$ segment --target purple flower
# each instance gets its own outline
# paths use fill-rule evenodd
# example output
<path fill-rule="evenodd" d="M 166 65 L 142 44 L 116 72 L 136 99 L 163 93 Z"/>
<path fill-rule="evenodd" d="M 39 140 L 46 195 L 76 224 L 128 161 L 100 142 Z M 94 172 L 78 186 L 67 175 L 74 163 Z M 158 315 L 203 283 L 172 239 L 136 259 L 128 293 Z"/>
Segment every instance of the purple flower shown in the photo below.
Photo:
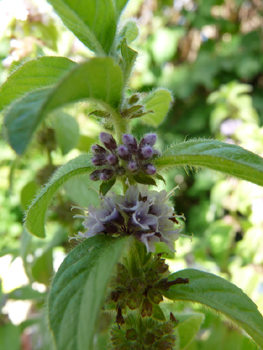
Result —
<path fill-rule="evenodd" d="M 93 147 L 91 148 L 93 153 L 96 154 L 106 154 L 107 152 L 104 147 L 101 146 L 97 144 L 91 146 Z"/>
<path fill-rule="evenodd" d="M 95 156 L 91 158 L 92 163 L 96 166 L 101 166 L 106 164 L 107 162 L 106 155 L 104 154 L 96 154 Z"/>
<path fill-rule="evenodd" d="M 114 165 L 118 163 L 118 159 L 116 155 L 114 154 L 110 154 L 107 158 L 107 160 L 110 165 Z"/>
<path fill-rule="evenodd" d="M 100 178 L 102 181 L 106 181 L 111 179 L 114 173 L 113 170 L 109 169 L 103 169 L 102 171 L 101 169 Z"/>
<path fill-rule="evenodd" d="M 149 163 L 145 165 L 145 170 L 148 175 L 154 175 L 156 172 L 156 168 L 150 163 Z"/>
<path fill-rule="evenodd" d="M 118 148 L 118 154 L 120 157 L 121 158 L 125 160 L 128 160 L 130 158 L 130 154 L 128 153 L 130 153 L 127 147 L 123 145 L 120 145 Z"/>
<path fill-rule="evenodd" d="M 137 169 L 138 171 L 138 163 L 134 161 L 132 161 L 128 163 L 128 170 L 132 172 L 136 171 Z"/>
<path fill-rule="evenodd" d="M 100 170 L 97 170 L 93 171 L 90 175 L 90 179 L 93 181 L 98 181 L 100 178 L 101 171 Z"/>
<path fill-rule="evenodd" d="M 146 202 L 139 202 L 139 204 L 136 209 L 136 210 L 132 216 L 133 220 L 134 223 L 139 226 L 143 229 L 145 230 L 149 230 L 151 225 L 153 225 L 157 224 L 158 220 L 158 219 L 155 215 L 149 214 L 149 204 L 146 200 Z"/>

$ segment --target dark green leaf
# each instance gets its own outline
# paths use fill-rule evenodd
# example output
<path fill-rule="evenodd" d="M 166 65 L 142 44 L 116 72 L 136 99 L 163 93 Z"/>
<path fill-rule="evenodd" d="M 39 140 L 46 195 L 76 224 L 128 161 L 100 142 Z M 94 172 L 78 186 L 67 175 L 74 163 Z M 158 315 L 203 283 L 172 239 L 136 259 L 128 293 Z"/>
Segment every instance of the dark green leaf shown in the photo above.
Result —
<path fill-rule="evenodd" d="M 70 115 L 66 113 L 61 112 L 56 114 L 54 118 L 54 128 L 57 142 L 61 150 L 63 155 L 67 154 L 70 150 L 77 146 L 79 139 L 79 125 L 75 118 L 74 118 Z"/>
<path fill-rule="evenodd" d="M 106 0 L 95 1 L 93 0 L 80 0 L 76 2 L 75 0 L 48 0 L 51 4 L 58 15 L 59 15 L 63 22 L 85 45 L 98 54 L 109 53 L 111 47 L 115 36 L 116 26 L 116 16 L 114 6 L 112 1 Z M 120 7 L 124 5 L 120 5 Z"/>
<path fill-rule="evenodd" d="M 101 185 L 100 186 L 99 192 L 101 193 L 104 197 L 107 193 L 112 187 L 115 183 L 116 182 L 116 178 L 114 178 L 108 181 L 103 181 Z"/>
<path fill-rule="evenodd" d="M 156 182 L 155 181 L 152 177 L 142 173 L 140 173 L 133 176 L 133 177 L 136 182 L 141 184 L 152 185 L 157 186 Z"/>
<path fill-rule="evenodd" d="M 29 206 L 36 194 L 39 187 L 35 181 L 34 180 L 29 182 L 22 188 L 20 196 L 21 198 L 21 205 L 23 210 L 27 210 Z"/>
<path fill-rule="evenodd" d="M 169 168 L 182 165 L 201 167 L 205 167 L 225 173 L 259 185 L 263 186 L 263 158 L 236 145 L 228 144 L 219 141 L 209 140 L 199 140 L 197 141 L 189 141 L 178 144 L 166 150 L 160 158 L 158 158 L 152 162 L 159 170 L 163 168 Z"/>
<path fill-rule="evenodd" d="M 24 95 L 29 92 L 56 84 L 60 78 L 68 72 L 72 68 L 76 65 L 76 63 L 66 58 L 62 57 L 42 57 L 30 61 L 25 63 L 20 67 L 12 74 L 9 77 L 6 81 L 0 88 L 0 111 L 6 107 L 10 104 L 15 100 L 20 98 Z"/>
<path fill-rule="evenodd" d="M 26 229 L 32 234 L 40 238 L 45 238 L 45 228 L 44 228 L 47 209 L 49 204 L 52 200 L 58 190 L 62 186 L 68 181 L 75 176 L 83 174 L 88 174 L 91 170 L 93 168 L 93 164 L 90 160 L 91 156 L 87 154 L 84 154 L 70 161 L 58 169 L 50 180 L 34 200 L 29 209 L 26 216 L 25 225 Z"/>
<path fill-rule="evenodd" d="M 245 330 L 255 341 L 262 349 L 263 345 L 263 318 L 257 307 L 249 297 L 239 288 L 226 280 L 212 274 L 192 269 L 186 269 L 172 274 L 169 276 L 169 280 L 174 280 L 179 277 L 184 278 L 189 278 L 189 284 L 172 286 L 168 291 L 164 293 L 165 297 L 174 300 L 182 300 L 200 303 L 214 310 L 223 314 Z"/>
<path fill-rule="evenodd" d="M 51 249 L 49 250 L 48 250 L 35 260 L 35 261 L 32 267 L 32 276 L 34 280 L 40 283 L 42 283 L 46 285 L 50 285 L 51 279 L 53 275 L 54 271 L 53 270 L 53 262 L 52 249 Z"/>
<path fill-rule="evenodd" d="M 34 133 L 40 124 L 42 120 L 44 115 L 41 113 L 44 103 L 52 90 L 50 87 L 45 89 L 37 90 L 29 93 L 20 99 L 14 102 L 7 111 L 5 116 L 4 123 L 8 140 L 12 148 L 20 155 L 24 152 Z"/>
<path fill-rule="evenodd" d="M 166 183 L 166 182 L 163 176 L 159 174 L 155 174 L 155 177 L 159 180 L 163 181 L 164 183 L 165 185 Z"/>
<path fill-rule="evenodd" d="M 92 349 L 93 339 L 97 319 L 103 302 L 105 297 L 105 289 L 113 271 L 115 265 L 119 259 L 126 243 L 126 239 L 120 239 L 114 238 L 101 234 L 87 239 L 71 251 L 61 265 L 53 281 L 48 302 L 48 311 L 49 323 L 54 336 L 55 342 L 58 350 L 75 350 Z"/>

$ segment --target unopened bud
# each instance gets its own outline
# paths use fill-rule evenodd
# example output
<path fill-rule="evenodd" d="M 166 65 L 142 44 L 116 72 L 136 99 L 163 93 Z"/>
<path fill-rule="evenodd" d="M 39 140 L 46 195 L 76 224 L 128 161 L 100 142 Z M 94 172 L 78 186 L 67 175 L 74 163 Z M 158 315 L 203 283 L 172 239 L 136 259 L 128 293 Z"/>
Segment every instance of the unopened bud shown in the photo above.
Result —
<path fill-rule="evenodd" d="M 89 177 L 90 177 L 90 180 L 94 181 L 98 181 L 100 178 L 101 172 L 100 170 L 96 170 L 92 172 Z"/>
<path fill-rule="evenodd" d="M 134 172 L 138 170 L 138 166 L 137 162 L 133 161 L 132 161 L 128 163 L 128 170 L 132 172 Z"/>
<path fill-rule="evenodd" d="M 145 146 L 141 148 L 140 152 L 142 156 L 144 159 L 148 159 L 152 157 L 153 153 L 153 150 L 151 146 Z"/>
<path fill-rule="evenodd" d="M 156 172 L 156 168 L 150 163 L 149 163 L 145 165 L 145 170 L 148 175 L 154 175 Z"/>
<path fill-rule="evenodd" d="M 120 157 L 121 158 L 125 160 L 128 160 L 130 158 L 129 151 L 127 147 L 123 145 L 120 145 L 118 148 L 118 153 Z"/>
<path fill-rule="evenodd" d="M 133 135 L 129 134 L 124 134 L 122 138 L 123 144 L 126 146 L 130 146 L 131 148 L 136 150 L 137 148 L 137 142 Z"/>
<path fill-rule="evenodd" d="M 110 154 L 107 158 L 107 160 L 110 165 L 114 165 L 117 164 L 118 160 L 115 154 Z"/>
<path fill-rule="evenodd" d="M 107 149 L 112 150 L 117 148 L 117 145 L 115 140 L 111 134 L 103 132 L 101 132 L 99 136 L 100 140 L 104 145 Z"/>
<path fill-rule="evenodd" d="M 111 179 L 113 175 L 114 171 L 113 173 L 113 170 L 109 169 L 103 169 L 101 172 L 100 176 L 100 180 L 105 181 L 107 181 Z"/>
<path fill-rule="evenodd" d="M 139 101 L 140 97 L 140 95 L 138 94 L 134 94 L 130 97 L 129 102 L 130 105 L 134 104 Z"/>
<path fill-rule="evenodd" d="M 152 134 L 148 134 L 144 136 L 140 143 L 140 147 L 147 145 L 153 146 L 155 144 L 157 139 L 157 135 L 153 133 Z"/>
<path fill-rule="evenodd" d="M 106 164 L 107 163 L 106 156 L 103 154 L 96 154 L 95 156 L 91 158 L 92 163 L 96 166 L 101 166 Z"/>
<path fill-rule="evenodd" d="M 98 154 L 106 154 L 107 152 L 105 148 L 97 144 L 91 146 L 93 147 L 91 148 L 93 153 Z"/>
<path fill-rule="evenodd" d="M 134 293 L 136 292 L 130 294 L 127 301 L 127 305 L 131 310 L 135 310 L 136 309 L 141 305 L 142 299 L 143 298 L 142 294 L 138 293 Z"/>

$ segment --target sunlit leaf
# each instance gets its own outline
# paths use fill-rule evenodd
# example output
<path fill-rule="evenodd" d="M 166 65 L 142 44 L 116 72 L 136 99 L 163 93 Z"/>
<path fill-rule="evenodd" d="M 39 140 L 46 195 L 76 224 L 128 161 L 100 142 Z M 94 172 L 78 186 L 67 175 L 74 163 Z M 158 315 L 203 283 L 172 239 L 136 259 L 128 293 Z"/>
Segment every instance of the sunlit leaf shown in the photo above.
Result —
<path fill-rule="evenodd" d="M 75 0 L 48 0 L 65 25 L 89 48 L 99 54 L 109 53 L 113 41 L 115 36 L 116 26 L 116 20 L 115 9 L 112 1 L 106 0 L 95 1 L 91 0 L 80 0 L 76 2 Z M 120 3 L 120 8 L 124 7 Z"/>
<path fill-rule="evenodd" d="M 161 124 L 169 109 L 172 101 L 172 97 L 170 92 L 167 90 L 163 89 L 159 89 L 157 90 L 152 92 L 145 97 L 142 101 L 142 102 L 145 106 L 145 110 L 147 111 L 151 110 L 155 113 L 149 113 L 145 115 L 141 118 L 142 121 L 152 126 L 156 127 L 160 124 Z"/>
<path fill-rule="evenodd" d="M 187 166 L 204 167 L 219 171 L 250 182 L 263 186 L 263 158 L 239 146 L 225 143 L 213 140 L 197 140 L 180 143 L 166 150 L 161 157 L 153 161 L 154 166 L 159 170 L 163 168 L 170 168 L 176 166 Z"/>
<path fill-rule="evenodd" d="M 13 73 L 9 77 L 0 88 L 0 111 L 9 105 L 15 100 L 20 98 L 24 95 L 29 92 L 56 84 L 62 76 L 66 74 L 70 69 L 77 65 L 76 63 L 64 57 L 41 57 L 25 63 L 21 66 Z"/>
<path fill-rule="evenodd" d="M 189 279 L 189 284 L 172 286 L 168 291 L 164 293 L 165 297 L 173 300 L 190 301 L 202 304 L 218 312 L 222 313 L 246 331 L 262 349 L 263 345 L 263 318 L 257 307 L 249 297 L 239 288 L 233 284 L 215 275 L 193 269 L 186 269 L 172 274 L 169 276 L 169 280 L 174 280 L 179 277 Z"/>
<path fill-rule="evenodd" d="M 126 239 L 120 239 L 114 238 L 101 234 L 87 239 L 71 251 L 63 262 L 53 280 L 48 302 L 48 315 L 50 327 L 53 333 L 57 350 L 75 350 L 92 349 L 93 339 L 97 319 L 101 307 L 105 297 L 105 289 L 110 278 L 114 267 L 120 257 L 126 243 Z"/>
<path fill-rule="evenodd" d="M 54 124 L 53 124 L 55 132 L 57 142 L 61 150 L 63 155 L 67 154 L 70 150 L 77 146 L 79 139 L 79 125 L 75 118 L 74 118 L 70 115 L 66 113 L 60 112 L 61 113 L 56 113 L 53 120 L 54 120 Z"/>
<path fill-rule="evenodd" d="M 38 237 L 43 238 L 45 237 L 45 224 L 46 214 L 49 204 L 58 190 L 68 181 L 75 176 L 83 174 L 88 174 L 91 170 L 93 166 L 92 162 L 90 160 L 91 156 L 87 154 L 84 154 L 70 161 L 58 169 L 55 173 L 51 179 L 41 191 L 30 206 L 26 216 L 25 225 L 26 229 L 32 234 Z"/>

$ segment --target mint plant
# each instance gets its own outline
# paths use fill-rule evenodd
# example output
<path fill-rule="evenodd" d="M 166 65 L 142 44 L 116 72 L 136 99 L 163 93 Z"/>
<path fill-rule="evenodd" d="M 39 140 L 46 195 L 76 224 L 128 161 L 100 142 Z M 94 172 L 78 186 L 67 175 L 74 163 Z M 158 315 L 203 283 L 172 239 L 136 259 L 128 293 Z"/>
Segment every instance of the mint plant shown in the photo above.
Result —
<path fill-rule="evenodd" d="M 96 346 L 96 335 L 98 323 L 109 314 L 113 316 L 114 322 L 109 322 L 110 340 L 108 347 L 113 350 L 146 349 L 166 350 L 186 348 L 203 321 L 203 316 L 199 314 L 189 315 L 192 334 L 184 320 L 185 315 L 175 317 L 172 313 L 165 314 L 164 297 L 174 301 L 189 301 L 202 304 L 223 314 L 247 332 L 259 346 L 263 349 L 263 318 L 256 306 L 238 287 L 215 275 L 193 269 L 185 269 L 170 275 L 164 252 L 157 252 L 158 244 L 165 243 L 174 252 L 174 243 L 180 236 L 183 216 L 175 213 L 168 200 L 173 191 L 158 190 L 158 181 L 165 181 L 161 172 L 179 166 L 209 168 L 263 186 L 263 158 L 238 146 L 214 140 L 190 140 L 170 147 L 163 152 L 156 147 L 157 135 L 153 133 L 144 135 L 140 141 L 132 134 L 132 121 L 136 118 L 142 118 L 151 125 L 158 125 L 167 114 L 172 97 L 168 90 L 158 89 L 147 94 L 131 93 L 127 86 L 138 53 L 128 46 L 136 38 L 138 30 L 133 20 L 123 23 L 120 19 L 127 2 L 122 0 L 84 1 L 59 0 L 49 0 L 67 27 L 94 53 L 94 57 L 78 64 L 65 57 L 42 57 L 26 62 L 14 72 L 2 86 L 0 92 L 0 107 L 5 113 L 4 125 L 8 142 L 18 155 L 23 155 L 40 128 L 49 119 L 55 119 L 59 110 L 79 101 L 90 101 L 94 107 L 92 113 L 104 127 L 99 140 L 91 148 L 90 152 L 81 155 L 58 168 L 30 205 L 25 218 L 25 228 L 29 233 L 45 239 L 45 225 L 47 210 L 54 196 L 69 180 L 83 174 L 88 174 L 91 181 L 100 181 L 99 207 L 92 204 L 74 217 L 83 219 L 83 231 L 77 232 L 75 237 L 79 244 L 71 250 L 59 269 L 52 282 L 47 304 L 48 321 L 57 349 L 91 349 Z M 68 114 L 62 114 L 65 123 L 71 123 Z M 122 189 L 121 193 L 116 194 L 120 184 Z M 53 132 L 46 128 L 47 135 Z M 48 150 L 52 152 L 52 141 Z"/>

